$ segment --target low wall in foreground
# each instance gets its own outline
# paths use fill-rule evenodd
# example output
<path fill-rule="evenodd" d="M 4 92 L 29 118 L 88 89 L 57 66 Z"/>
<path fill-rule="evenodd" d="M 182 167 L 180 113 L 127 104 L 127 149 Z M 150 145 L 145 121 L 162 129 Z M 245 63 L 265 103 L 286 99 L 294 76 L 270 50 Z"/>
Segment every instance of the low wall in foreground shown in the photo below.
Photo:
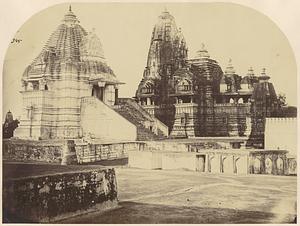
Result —
<path fill-rule="evenodd" d="M 11 219 L 15 222 L 51 222 L 92 211 L 102 211 L 117 206 L 117 191 L 116 178 L 114 169 L 95 169 L 79 172 L 72 172 L 48 175 L 10 179 L 5 179 L 3 185 L 3 219 Z"/>

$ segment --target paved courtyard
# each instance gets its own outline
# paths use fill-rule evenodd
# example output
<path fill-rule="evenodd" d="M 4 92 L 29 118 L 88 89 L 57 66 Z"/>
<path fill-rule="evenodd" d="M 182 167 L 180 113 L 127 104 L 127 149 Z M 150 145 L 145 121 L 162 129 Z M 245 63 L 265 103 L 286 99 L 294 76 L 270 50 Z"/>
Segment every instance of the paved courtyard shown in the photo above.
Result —
<path fill-rule="evenodd" d="M 65 223 L 293 223 L 296 216 L 296 177 L 280 176 L 252 175 L 245 176 L 217 175 L 207 174 L 188 171 L 144 170 L 140 169 L 116 168 L 118 184 L 120 207 L 105 213 L 90 213 L 62 221 Z"/>

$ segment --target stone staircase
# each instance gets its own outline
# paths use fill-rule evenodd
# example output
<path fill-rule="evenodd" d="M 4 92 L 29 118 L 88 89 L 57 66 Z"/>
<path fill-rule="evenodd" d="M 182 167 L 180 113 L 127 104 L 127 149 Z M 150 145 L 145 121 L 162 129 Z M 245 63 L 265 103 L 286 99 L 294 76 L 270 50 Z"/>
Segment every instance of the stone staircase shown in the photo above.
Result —
<path fill-rule="evenodd" d="M 154 123 L 154 120 L 151 115 L 138 104 L 133 100 L 129 98 L 119 98 L 117 104 L 118 105 L 113 106 L 113 109 L 137 127 L 137 140 L 139 141 L 154 140 L 158 140 L 165 139 L 166 137 L 163 133 L 163 132 L 158 129 L 157 134 L 153 132 L 149 126 L 150 125 Z M 148 129 L 147 127 L 146 125 L 148 125 Z"/>

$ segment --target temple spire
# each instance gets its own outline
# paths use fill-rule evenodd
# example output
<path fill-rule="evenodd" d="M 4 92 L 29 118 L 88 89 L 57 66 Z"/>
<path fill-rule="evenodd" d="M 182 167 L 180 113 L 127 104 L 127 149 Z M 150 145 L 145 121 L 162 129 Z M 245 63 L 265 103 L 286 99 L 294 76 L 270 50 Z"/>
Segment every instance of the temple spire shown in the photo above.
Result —
<path fill-rule="evenodd" d="M 235 70 L 233 64 L 232 63 L 232 59 L 230 58 L 229 57 L 228 64 L 225 70 L 225 74 L 235 74 Z"/>
<path fill-rule="evenodd" d="M 207 51 L 204 43 L 201 43 L 201 49 L 197 51 L 196 56 L 198 58 L 208 58 L 211 56 L 207 53 L 209 52 Z"/>
<path fill-rule="evenodd" d="M 270 78 L 271 77 L 266 74 L 266 68 L 263 68 L 260 76 L 259 77 L 259 81 L 261 82 L 268 81 Z"/>
<path fill-rule="evenodd" d="M 63 20 L 65 24 L 70 25 L 72 25 L 76 23 L 80 23 L 79 22 L 76 16 L 72 11 L 71 5 L 69 5 L 69 9 L 68 11 L 65 15 Z"/>
<path fill-rule="evenodd" d="M 251 66 L 248 70 L 247 76 L 248 75 L 250 77 L 254 77 L 254 71 L 252 67 Z"/>

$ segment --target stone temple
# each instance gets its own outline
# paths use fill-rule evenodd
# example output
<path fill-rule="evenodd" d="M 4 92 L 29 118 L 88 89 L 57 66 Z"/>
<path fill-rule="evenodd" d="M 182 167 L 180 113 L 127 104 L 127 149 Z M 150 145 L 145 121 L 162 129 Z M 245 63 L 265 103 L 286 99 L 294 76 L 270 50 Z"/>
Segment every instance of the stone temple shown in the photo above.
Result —
<path fill-rule="evenodd" d="M 204 44 L 194 58 L 188 58 L 188 47 L 182 32 L 176 25 L 174 17 L 167 11 L 162 13 L 153 29 L 146 67 L 142 79 L 139 84 L 134 98 L 119 98 L 118 93 L 119 86 L 124 83 L 119 81 L 113 71 L 108 65 L 105 58 L 101 42 L 95 31 L 88 32 L 82 26 L 70 6 L 61 23 L 49 38 L 41 52 L 25 70 L 22 77 L 23 112 L 20 120 L 20 124 L 14 135 L 19 138 L 32 139 L 68 139 L 87 138 L 111 141 L 155 140 L 168 138 L 215 137 L 243 137 L 248 146 L 263 148 L 264 144 L 265 118 L 276 116 L 279 108 L 278 99 L 273 84 L 269 81 L 269 77 L 264 68 L 260 75 L 255 75 L 251 67 L 244 77 L 237 74 L 230 59 L 224 73 L 217 61 L 211 58 Z M 126 128 L 127 134 L 117 129 L 121 127 Z"/>
<path fill-rule="evenodd" d="M 142 79 L 139 83 L 135 99 L 141 104 L 144 109 L 167 125 L 172 138 L 207 137 L 234 137 L 250 135 L 249 145 L 261 146 L 263 141 L 264 121 L 265 117 L 269 117 L 275 115 L 278 108 L 278 99 L 273 84 L 269 81 L 270 77 L 263 68 L 261 75 L 255 75 L 251 66 L 247 75 L 241 76 L 237 74 L 230 59 L 224 72 L 216 60 L 212 59 L 203 44 L 201 49 L 197 53 L 195 57 L 188 59 L 188 48 L 181 30 L 177 28 L 174 17 L 168 12 L 163 12 L 159 17 L 152 34 L 147 63 Z"/>
<path fill-rule="evenodd" d="M 94 31 L 88 32 L 84 29 L 70 7 L 68 12 L 65 15 L 62 22 L 52 34 L 39 55 L 26 69 L 22 78 L 23 113 L 20 122 L 20 126 L 16 131 L 16 136 L 22 138 L 44 139 L 67 138 L 77 138 L 85 136 L 89 136 L 123 140 L 130 139 L 136 136 L 136 127 L 118 114 L 110 108 L 115 102 L 118 97 L 118 88 L 121 83 L 116 77 L 113 71 L 108 65 L 105 59 L 101 43 Z M 127 134 L 121 134 L 112 129 L 117 130 L 118 126 L 125 126 L 129 129 Z"/>

